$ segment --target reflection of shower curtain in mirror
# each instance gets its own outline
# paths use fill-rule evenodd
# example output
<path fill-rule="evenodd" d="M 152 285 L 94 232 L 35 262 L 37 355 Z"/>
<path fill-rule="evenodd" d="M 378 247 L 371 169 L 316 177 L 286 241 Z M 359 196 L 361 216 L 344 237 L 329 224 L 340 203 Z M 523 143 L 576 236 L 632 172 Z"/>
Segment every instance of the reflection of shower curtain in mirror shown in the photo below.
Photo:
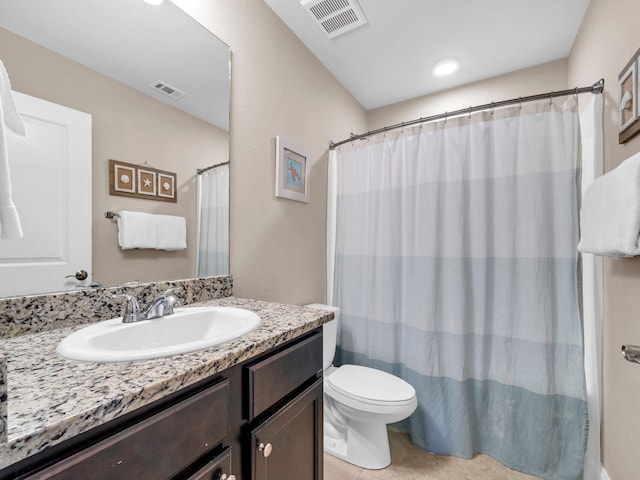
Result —
<path fill-rule="evenodd" d="M 198 210 L 196 275 L 199 277 L 225 274 L 229 274 L 229 164 L 224 164 L 210 169 L 197 176 L 197 194 Z"/>

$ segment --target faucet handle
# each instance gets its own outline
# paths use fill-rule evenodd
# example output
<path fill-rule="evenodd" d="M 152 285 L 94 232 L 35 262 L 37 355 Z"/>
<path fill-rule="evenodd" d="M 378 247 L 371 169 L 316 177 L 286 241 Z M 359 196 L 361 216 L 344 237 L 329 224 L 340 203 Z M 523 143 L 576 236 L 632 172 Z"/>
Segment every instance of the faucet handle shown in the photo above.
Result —
<path fill-rule="evenodd" d="M 167 313 L 165 314 L 169 315 L 174 313 L 174 308 L 182 305 L 180 301 L 176 296 L 170 292 L 176 289 L 169 289 L 165 294 L 165 306 Z"/>
<path fill-rule="evenodd" d="M 129 294 L 119 294 L 111 295 L 111 298 L 115 298 L 122 297 L 126 298 L 127 302 L 123 316 L 123 323 L 129 323 L 134 322 L 139 320 L 140 314 L 140 308 L 136 298 Z"/>

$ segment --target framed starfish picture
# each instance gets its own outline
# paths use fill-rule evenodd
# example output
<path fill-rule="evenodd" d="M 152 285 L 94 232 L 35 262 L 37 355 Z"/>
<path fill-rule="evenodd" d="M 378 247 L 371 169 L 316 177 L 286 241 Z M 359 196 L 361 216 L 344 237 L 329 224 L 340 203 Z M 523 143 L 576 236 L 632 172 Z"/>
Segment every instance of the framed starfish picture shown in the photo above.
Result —
<path fill-rule="evenodd" d="M 177 202 L 177 195 L 176 191 L 177 179 L 176 173 L 161 170 L 151 167 L 145 163 L 144 165 L 138 165 L 111 159 L 109 162 L 109 191 L 110 195 L 124 196 L 136 198 L 169 202 Z"/>
<path fill-rule="evenodd" d="M 154 196 L 157 194 L 156 187 L 156 172 L 149 170 L 139 168 L 137 169 L 138 177 L 138 193 L 145 195 L 149 195 Z"/>

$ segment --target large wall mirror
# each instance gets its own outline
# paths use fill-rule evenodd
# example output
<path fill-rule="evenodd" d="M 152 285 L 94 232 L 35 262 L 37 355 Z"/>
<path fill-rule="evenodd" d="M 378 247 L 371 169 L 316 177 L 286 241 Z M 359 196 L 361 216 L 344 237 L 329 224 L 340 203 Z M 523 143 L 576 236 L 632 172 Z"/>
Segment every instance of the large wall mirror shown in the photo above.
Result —
<path fill-rule="evenodd" d="M 228 273 L 228 187 L 230 56 L 229 47 L 169 0 L 155 6 L 141 0 L 1 0 L 0 5 L 0 57 L 7 71 L 14 91 L 88 114 L 91 119 L 90 147 L 91 195 L 73 201 L 90 206 L 91 265 L 68 266 L 70 276 L 82 268 L 90 275 L 84 282 L 69 276 L 62 288 L 33 287 L 41 273 L 30 273 L 25 278 L 10 273 L 10 287 L 0 282 L 0 296 L 12 296 L 86 287 L 90 283 L 110 286 L 135 281 L 144 282 L 196 277 L 199 257 L 201 275 Z M 105 218 L 105 212 L 123 210 L 182 216 L 187 220 L 187 248 L 179 251 L 123 250 L 118 247 L 118 229 L 115 221 Z M 177 202 L 173 203 L 109 195 L 108 164 L 111 159 L 177 173 Z M 43 197 L 33 190 L 17 192 L 14 187 L 14 198 L 20 212 L 19 197 L 26 210 L 45 211 Z M 0 240 L 0 271 L 3 263 L 16 265 L 30 260 L 8 254 L 10 244 Z M 57 229 L 47 226 L 44 212 L 38 237 L 44 240 Z M 46 177 L 46 182 L 53 182 L 56 176 L 39 169 L 32 169 L 29 175 Z M 199 226 L 215 245 L 207 247 L 197 236 Z M 67 192 L 75 187 L 67 182 L 58 189 Z M 206 212 L 202 226 L 200 211 Z M 60 251 L 64 253 L 65 243 L 61 241 Z M 209 187 L 218 190 L 213 193 L 205 189 Z M 201 186 L 206 190 L 199 196 Z"/>

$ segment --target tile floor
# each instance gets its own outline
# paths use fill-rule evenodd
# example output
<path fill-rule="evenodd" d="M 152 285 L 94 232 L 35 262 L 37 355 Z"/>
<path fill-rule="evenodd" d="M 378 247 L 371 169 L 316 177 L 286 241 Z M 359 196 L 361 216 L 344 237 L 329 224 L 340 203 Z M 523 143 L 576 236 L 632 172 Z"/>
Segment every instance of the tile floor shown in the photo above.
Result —
<path fill-rule="evenodd" d="M 324 480 L 538 480 L 536 477 L 513 471 L 487 456 L 479 454 L 470 460 L 461 459 L 455 457 L 432 455 L 412 445 L 407 434 L 389 431 L 389 435 L 392 461 L 390 466 L 382 470 L 364 470 L 325 453 L 324 458 Z"/>

